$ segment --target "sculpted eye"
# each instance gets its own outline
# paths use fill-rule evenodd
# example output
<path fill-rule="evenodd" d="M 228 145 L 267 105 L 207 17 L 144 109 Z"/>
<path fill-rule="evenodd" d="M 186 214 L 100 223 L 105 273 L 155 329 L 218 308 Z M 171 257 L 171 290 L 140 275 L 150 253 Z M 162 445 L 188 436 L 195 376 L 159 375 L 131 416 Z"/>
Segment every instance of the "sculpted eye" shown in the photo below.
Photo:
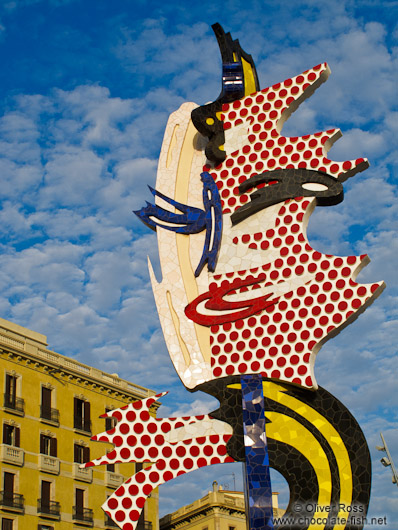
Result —
<path fill-rule="evenodd" d="M 328 188 L 326 185 L 318 183 L 309 182 L 307 183 L 302 184 L 302 188 L 311 191 L 324 191 L 328 189 Z"/>
<path fill-rule="evenodd" d="M 279 169 L 262 173 L 249 178 L 239 185 L 239 193 L 246 193 L 253 191 L 250 195 L 250 201 L 239 208 L 231 215 L 231 221 L 234 226 L 250 216 L 263 209 L 288 199 L 304 196 L 309 197 L 316 197 L 318 206 L 328 206 L 337 204 L 343 200 L 343 188 L 341 183 L 335 178 L 322 171 L 310 170 L 303 168 L 294 168 L 290 169 Z"/>

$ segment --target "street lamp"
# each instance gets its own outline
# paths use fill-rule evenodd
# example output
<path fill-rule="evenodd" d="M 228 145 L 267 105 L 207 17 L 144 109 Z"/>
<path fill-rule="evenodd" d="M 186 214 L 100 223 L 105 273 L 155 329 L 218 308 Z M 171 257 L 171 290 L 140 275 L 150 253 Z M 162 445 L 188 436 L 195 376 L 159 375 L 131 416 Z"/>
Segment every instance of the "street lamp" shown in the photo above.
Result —
<path fill-rule="evenodd" d="M 380 460 L 384 467 L 388 467 L 391 466 L 392 476 L 392 482 L 398 486 L 398 475 L 395 468 L 391 455 L 388 449 L 388 447 L 382 434 L 381 432 L 380 434 L 383 444 L 383 446 L 376 446 L 377 450 L 386 452 L 387 456 L 386 457 L 382 457 L 381 460 Z"/>

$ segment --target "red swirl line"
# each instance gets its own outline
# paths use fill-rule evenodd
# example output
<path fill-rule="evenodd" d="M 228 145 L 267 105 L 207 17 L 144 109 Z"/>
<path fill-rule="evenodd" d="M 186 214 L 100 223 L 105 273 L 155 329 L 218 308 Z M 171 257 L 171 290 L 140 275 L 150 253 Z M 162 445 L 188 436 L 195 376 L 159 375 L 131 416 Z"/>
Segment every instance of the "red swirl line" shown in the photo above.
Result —
<path fill-rule="evenodd" d="M 213 325 L 218 325 L 246 318 L 260 312 L 274 304 L 279 300 L 279 296 L 271 299 L 272 293 L 267 294 L 250 300 L 237 301 L 233 302 L 224 300 L 224 296 L 240 288 L 262 283 L 262 279 L 250 277 L 246 279 L 237 278 L 231 283 L 227 280 L 223 281 L 220 286 L 210 290 L 200 295 L 186 306 L 185 313 L 188 318 L 198 324 L 209 327 Z M 221 315 L 208 315 L 200 313 L 197 309 L 198 305 L 206 299 L 205 308 L 214 311 L 230 311 L 229 313 Z"/>

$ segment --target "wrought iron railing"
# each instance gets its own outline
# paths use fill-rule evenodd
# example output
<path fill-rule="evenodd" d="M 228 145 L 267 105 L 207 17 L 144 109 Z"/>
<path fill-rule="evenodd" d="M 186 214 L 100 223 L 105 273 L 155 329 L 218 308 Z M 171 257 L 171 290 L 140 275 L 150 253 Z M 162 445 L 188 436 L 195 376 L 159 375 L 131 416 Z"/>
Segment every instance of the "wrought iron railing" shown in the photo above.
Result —
<path fill-rule="evenodd" d="M 59 423 L 59 410 L 57 409 L 40 406 L 40 417 L 43 419 L 49 420 L 55 423 Z"/>
<path fill-rule="evenodd" d="M 0 505 L 5 507 L 14 508 L 18 509 L 23 510 L 24 506 L 24 499 L 23 495 L 14 493 L 12 493 L 5 491 L 1 491 L 0 494 Z"/>
<path fill-rule="evenodd" d="M 38 513 L 55 516 L 60 516 L 60 503 L 56 501 L 43 501 L 43 499 L 38 499 L 37 502 L 37 509 Z"/>
<path fill-rule="evenodd" d="M 152 522 L 150 521 L 139 521 L 137 525 L 137 529 L 144 530 L 152 530 Z M 106 515 L 105 522 L 105 526 L 108 528 L 119 528 L 119 527 L 110 517 Z"/>
<path fill-rule="evenodd" d="M 152 530 L 152 523 L 153 522 L 144 520 L 143 516 L 144 514 L 142 513 L 140 518 L 137 524 L 137 529 L 135 530 Z"/>
<path fill-rule="evenodd" d="M 85 508 L 73 506 L 73 518 L 74 520 L 88 523 L 93 523 L 93 510 L 89 508 Z"/>
<path fill-rule="evenodd" d="M 24 399 L 16 397 L 14 394 L 9 394 L 5 393 L 4 396 L 4 407 L 23 413 L 24 411 L 25 404 Z"/>

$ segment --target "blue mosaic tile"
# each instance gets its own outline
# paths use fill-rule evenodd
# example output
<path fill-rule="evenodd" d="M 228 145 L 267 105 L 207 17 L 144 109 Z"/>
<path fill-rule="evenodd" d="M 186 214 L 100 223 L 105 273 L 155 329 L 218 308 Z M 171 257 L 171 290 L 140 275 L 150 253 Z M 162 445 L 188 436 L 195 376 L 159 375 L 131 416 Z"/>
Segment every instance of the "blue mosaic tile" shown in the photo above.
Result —
<path fill-rule="evenodd" d="M 245 448 L 245 477 L 248 515 L 250 530 L 273 530 L 272 490 L 271 486 L 268 451 L 265 427 L 264 402 L 262 379 L 261 375 L 245 375 L 241 377 L 244 444 Z"/>

